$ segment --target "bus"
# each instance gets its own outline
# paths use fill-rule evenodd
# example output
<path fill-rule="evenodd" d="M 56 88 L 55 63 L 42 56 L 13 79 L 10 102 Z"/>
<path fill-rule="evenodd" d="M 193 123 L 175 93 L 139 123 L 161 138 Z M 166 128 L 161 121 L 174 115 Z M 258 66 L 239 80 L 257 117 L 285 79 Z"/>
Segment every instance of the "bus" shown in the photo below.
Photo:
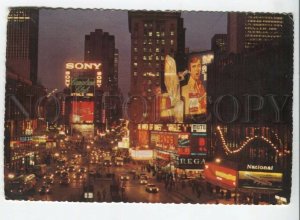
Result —
<path fill-rule="evenodd" d="M 22 175 L 17 177 L 13 179 L 9 182 L 9 192 L 13 195 L 23 195 L 31 191 L 34 191 L 35 189 L 36 183 L 37 183 L 35 174 L 31 174 L 27 175 Z"/>

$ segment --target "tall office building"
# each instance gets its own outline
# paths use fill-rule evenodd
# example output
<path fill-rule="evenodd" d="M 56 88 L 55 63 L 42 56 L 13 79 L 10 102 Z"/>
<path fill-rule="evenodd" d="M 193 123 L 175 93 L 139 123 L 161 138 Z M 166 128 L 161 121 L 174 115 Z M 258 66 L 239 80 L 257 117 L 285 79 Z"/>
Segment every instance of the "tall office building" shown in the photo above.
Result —
<path fill-rule="evenodd" d="M 263 45 L 280 39 L 284 36 L 285 32 L 285 21 L 289 17 L 282 14 L 275 14 L 253 13 L 228 13 L 228 24 L 227 28 L 228 40 L 228 53 L 240 53 L 246 50 L 252 49 L 259 46 L 263 46 Z"/>
<path fill-rule="evenodd" d="M 131 34 L 131 79 L 130 96 L 138 96 L 141 98 L 136 98 L 138 103 L 137 106 L 132 108 L 133 110 L 131 117 L 134 121 L 139 121 L 139 117 L 138 112 L 143 113 L 143 117 L 146 121 L 150 122 L 154 120 L 155 105 L 153 106 L 154 96 L 161 87 L 162 78 L 161 78 L 164 68 L 165 56 L 170 55 L 175 58 L 177 64 L 177 68 L 180 72 L 185 66 L 185 29 L 183 26 L 183 20 L 180 13 L 164 12 L 144 12 L 137 11 L 135 12 L 129 12 L 129 30 Z M 142 96 L 145 101 L 144 104 L 140 103 Z"/>
<path fill-rule="evenodd" d="M 101 29 L 96 29 L 95 31 L 90 33 L 90 34 L 85 36 L 85 41 L 84 62 L 96 62 L 102 64 L 102 90 L 107 92 L 112 90 L 111 85 L 115 85 L 114 80 L 119 77 L 115 77 L 116 72 L 115 71 L 115 54 L 116 50 L 115 45 L 115 37 L 106 32 Z"/>
<path fill-rule="evenodd" d="M 9 13 L 8 17 L 7 30 L 7 44 L 6 59 L 7 75 L 9 76 L 21 78 L 24 80 L 30 80 L 35 85 L 37 81 L 38 57 L 38 37 L 39 15 L 39 10 L 31 8 L 12 8 Z"/>
<path fill-rule="evenodd" d="M 227 49 L 227 34 L 216 34 L 212 37 L 211 44 L 211 50 L 215 52 L 213 53 L 221 53 L 226 51 Z"/>
<path fill-rule="evenodd" d="M 95 90 L 95 123 L 97 127 L 103 130 L 106 126 L 111 124 L 117 121 L 121 116 L 120 111 L 121 113 L 121 98 L 119 93 L 118 82 L 118 73 L 119 53 L 115 46 L 115 37 L 106 32 L 101 29 L 96 29 L 95 31 L 85 36 L 85 41 L 84 62 L 90 62 L 101 63 L 101 69 L 102 73 L 101 78 L 101 87 Z"/>

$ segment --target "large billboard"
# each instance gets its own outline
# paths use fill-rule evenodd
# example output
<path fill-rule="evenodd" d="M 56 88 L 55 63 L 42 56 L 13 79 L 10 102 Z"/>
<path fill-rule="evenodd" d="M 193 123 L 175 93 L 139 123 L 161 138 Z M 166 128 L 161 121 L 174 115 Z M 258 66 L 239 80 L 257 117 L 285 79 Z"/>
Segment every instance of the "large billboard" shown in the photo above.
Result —
<path fill-rule="evenodd" d="M 71 104 L 72 108 L 71 115 L 71 123 L 81 123 L 86 124 L 93 123 L 94 121 L 94 102 L 92 101 L 72 101 Z"/>
<path fill-rule="evenodd" d="M 168 151 L 175 152 L 178 144 L 178 135 L 177 133 L 165 132 L 151 132 L 150 141 L 152 146 L 163 150 Z"/>
<path fill-rule="evenodd" d="M 270 172 L 264 172 L 244 171 L 239 171 L 239 186 L 240 188 L 253 189 L 264 189 L 281 190 L 282 188 L 282 179 L 283 175 L 282 173 Z"/>
<path fill-rule="evenodd" d="M 94 74 L 74 74 L 71 79 L 71 95 L 74 96 L 94 96 L 95 84 L 95 76 L 92 75 Z"/>
<path fill-rule="evenodd" d="M 205 166 L 204 173 L 203 173 L 206 180 L 211 183 L 215 185 L 217 185 L 221 187 L 226 188 L 232 189 L 236 188 L 237 182 L 237 171 L 231 168 L 226 167 L 215 163 L 206 163 Z"/>
<path fill-rule="evenodd" d="M 185 85 L 183 85 L 181 89 L 183 98 L 185 103 L 184 102 L 185 110 L 184 108 L 185 116 L 188 117 L 198 115 L 206 114 L 206 94 L 207 66 L 211 61 L 212 63 L 213 55 L 211 54 L 200 53 L 196 53 L 189 56 L 188 65 L 188 73 L 186 77 L 187 79 Z"/>
<path fill-rule="evenodd" d="M 101 87 L 102 83 L 102 77 L 101 64 L 99 63 L 91 63 L 79 62 L 77 63 L 66 63 L 65 81 L 65 85 L 70 88 L 72 97 L 73 96 L 94 96 L 96 86 L 97 88 Z"/>
<path fill-rule="evenodd" d="M 167 55 L 165 59 L 165 67 L 163 77 L 162 93 L 157 94 L 158 96 L 158 108 L 160 112 L 160 119 L 171 121 L 177 123 L 182 123 L 188 120 L 192 117 L 205 115 L 207 110 L 206 91 L 207 69 L 207 65 L 213 61 L 213 54 L 210 50 L 209 52 L 204 52 L 194 53 L 189 56 L 187 68 L 184 72 L 177 72 L 176 63 L 173 57 Z"/>

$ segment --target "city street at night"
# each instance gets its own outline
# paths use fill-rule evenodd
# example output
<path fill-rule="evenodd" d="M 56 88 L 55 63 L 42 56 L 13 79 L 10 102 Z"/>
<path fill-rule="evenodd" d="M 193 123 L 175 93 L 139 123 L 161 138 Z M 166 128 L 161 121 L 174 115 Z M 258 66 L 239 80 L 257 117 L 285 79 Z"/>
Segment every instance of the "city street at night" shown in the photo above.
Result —
<path fill-rule="evenodd" d="M 25 7 L 10 8 L 7 20 L 7 31 L 4 140 L 4 191 L 6 200 L 75 202 L 201 204 L 288 205 L 292 194 L 293 118 L 293 21 L 290 14 L 264 13 L 163 11 L 145 11 L 73 10 Z"/>

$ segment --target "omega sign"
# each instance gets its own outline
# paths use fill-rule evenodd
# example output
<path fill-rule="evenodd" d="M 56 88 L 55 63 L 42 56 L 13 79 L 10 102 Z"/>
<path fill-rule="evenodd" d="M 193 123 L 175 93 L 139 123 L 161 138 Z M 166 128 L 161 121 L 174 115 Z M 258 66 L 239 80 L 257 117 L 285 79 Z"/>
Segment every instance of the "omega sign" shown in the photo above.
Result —
<path fill-rule="evenodd" d="M 76 63 L 66 63 L 66 69 L 71 70 L 71 69 L 84 70 L 99 70 L 101 66 L 101 63 L 83 63 L 80 62 Z"/>

